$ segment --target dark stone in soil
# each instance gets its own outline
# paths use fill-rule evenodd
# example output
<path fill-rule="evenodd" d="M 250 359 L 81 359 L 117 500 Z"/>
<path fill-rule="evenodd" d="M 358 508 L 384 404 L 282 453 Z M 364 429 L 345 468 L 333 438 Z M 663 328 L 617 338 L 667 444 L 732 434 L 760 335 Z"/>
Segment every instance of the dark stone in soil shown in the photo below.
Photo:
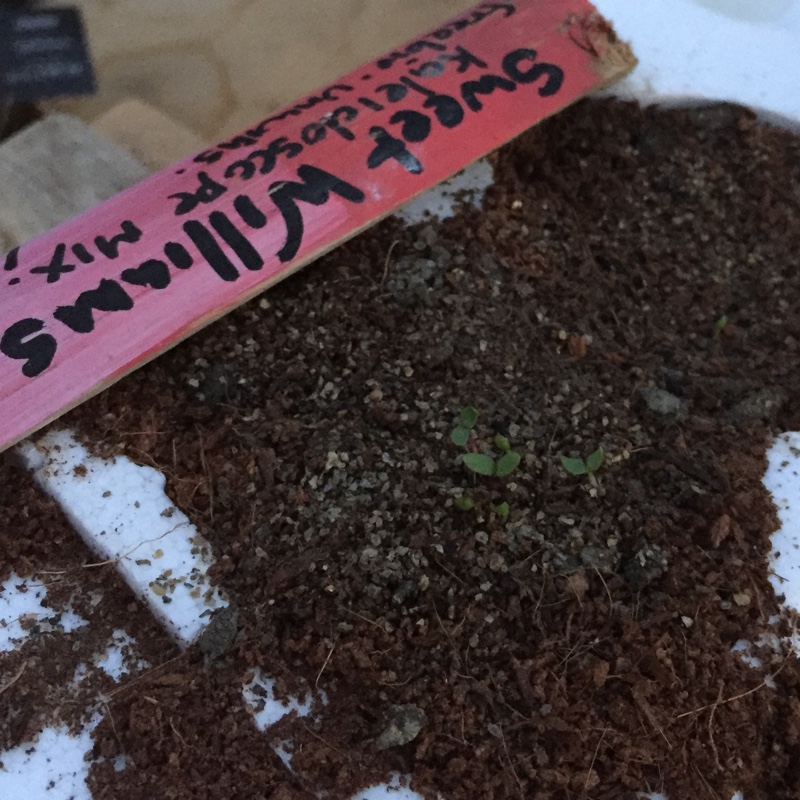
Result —
<path fill-rule="evenodd" d="M 387 725 L 376 741 L 376 746 L 380 750 L 404 745 L 414 740 L 419 734 L 427 722 L 427 718 L 423 710 L 414 705 L 391 706 L 387 714 Z"/>

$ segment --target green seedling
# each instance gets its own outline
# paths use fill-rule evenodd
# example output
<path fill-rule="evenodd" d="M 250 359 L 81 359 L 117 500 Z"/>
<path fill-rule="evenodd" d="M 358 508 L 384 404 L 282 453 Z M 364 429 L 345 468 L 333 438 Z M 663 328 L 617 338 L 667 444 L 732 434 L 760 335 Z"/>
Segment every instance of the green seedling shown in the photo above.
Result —
<path fill-rule="evenodd" d="M 507 437 L 499 434 L 495 435 L 492 440 L 496 453 L 490 454 L 478 452 L 478 446 L 474 432 L 479 417 L 479 413 L 476 408 L 469 406 L 462 409 L 459 415 L 457 426 L 452 430 L 450 438 L 454 444 L 467 450 L 463 457 L 463 462 L 467 469 L 476 474 L 493 480 L 507 477 L 519 466 L 521 459 L 520 454 L 512 450 L 510 442 Z M 475 508 L 475 501 L 468 493 L 454 498 L 454 506 L 463 511 L 469 511 Z M 491 504 L 491 509 L 503 522 L 507 519 L 510 510 L 507 502 L 502 501 L 496 504 Z"/>
<path fill-rule="evenodd" d="M 560 458 L 562 466 L 571 474 L 575 476 L 586 475 L 593 486 L 597 486 L 597 480 L 594 473 L 601 467 L 604 462 L 604 453 L 602 447 L 599 447 L 585 459 L 562 456 Z"/>
<path fill-rule="evenodd" d="M 464 465 L 473 472 L 480 475 L 490 477 L 506 477 L 519 465 L 521 458 L 519 454 L 512 450 L 509 440 L 504 436 L 498 434 L 493 438 L 494 445 L 502 454 L 497 458 L 486 454 L 470 451 L 463 456 Z M 451 433 L 451 441 L 459 447 L 469 448 L 472 432 L 478 420 L 479 412 L 473 407 L 469 406 L 462 409 L 459 415 L 459 424 Z"/>
<path fill-rule="evenodd" d="M 728 323 L 728 319 L 727 315 L 723 315 L 718 318 L 714 325 L 712 337 L 714 340 L 718 340 L 721 336 L 725 329 Z"/>
<path fill-rule="evenodd" d="M 490 477 L 506 477 L 516 469 L 520 462 L 521 458 L 520 454 L 512 450 L 508 438 L 498 434 L 494 438 L 494 444 L 502 454 L 499 458 L 486 454 L 470 452 L 463 455 L 463 461 L 467 468 L 479 475 Z"/>
<path fill-rule="evenodd" d="M 474 509 L 475 505 L 474 500 L 468 495 L 460 495 L 454 499 L 454 503 L 457 508 L 462 511 L 469 511 Z"/>
<path fill-rule="evenodd" d="M 504 521 L 506 520 L 510 512 L 510 508 L 507 502 L 504 501 L 500 503 L 492 506 L 492 510 Z"/>
<path fill-rule="evenodd" d="M 471 432 L 477 422 L 479 412 L 473 407 L 464 407 L 459 414 L 459 424 L 451 433 L 451 441 L 459 447 L 465 447 L 470 439 Z"/>

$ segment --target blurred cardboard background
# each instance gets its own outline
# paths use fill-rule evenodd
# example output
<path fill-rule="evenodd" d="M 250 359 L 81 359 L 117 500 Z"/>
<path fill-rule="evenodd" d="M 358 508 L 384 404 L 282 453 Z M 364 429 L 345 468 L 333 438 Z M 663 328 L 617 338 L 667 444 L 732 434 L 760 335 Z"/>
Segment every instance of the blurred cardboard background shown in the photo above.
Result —
<path fill-rule="evenodd" d="M 94 97 L 60 99 L 44 105 L 49 110 L 68 111 L 89 122 L 129 97 L 142 100 L 208 142 L 241 130 L 264 114 L 332 80 L 348 70 L 474 4 L 474 0 L 210 0 L 76 0 L 82 10 L 100 89 Z"/>

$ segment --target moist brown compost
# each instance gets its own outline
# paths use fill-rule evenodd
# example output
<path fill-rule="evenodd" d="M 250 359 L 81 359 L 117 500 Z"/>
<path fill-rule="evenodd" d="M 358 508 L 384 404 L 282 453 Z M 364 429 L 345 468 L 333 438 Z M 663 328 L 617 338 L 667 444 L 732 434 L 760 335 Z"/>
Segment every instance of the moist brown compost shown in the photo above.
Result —
<path fill-rule="evenodd" d="M 800 427 L 800 141 L 786 131 L 761 125 L 748 110 L 730 105 L 668 110 L 607 99 L 580 102 L 493 155 L 496 179 L 479 210 L 465 206 L 454 218 L 408 227 L 386 220 L 90 401 L 62 420 L 100 453 L 124 455 L 165 472 L 170 495 L 211 542 L 217 561 L 213 575 L 238 609 L 238 634 L 225 652 L 194 647 L 182 656 L 138 606 L 136 639 L 154 668 L 104 688 L 106 717 L 96 730 L 90 785 L 94 798 L 342 798 L 399 772 L 427 799 L 584 798 L 616 800 L 662 790 L 671 798 L 795 798 L 800 796 L 800 663 L 789 646 L 754 648 L 764 667 L 753 668 L 731 650 L 738 640 L 757 642 L 780 603 L 768 580 L 769 537 L 778 522 L 762 482 L 766 450 L 777 433 Z M 63 547 L 64 573 L 75 584 L 91 580 L 117 601 L 103 622 L 137 605 L 110 567 L 82 569 L 92 558 L 22 473 L 7 465 L 4 483 L 25 488 L 3 499 L 6 566 L 33 568 L 44 547 Z M 310 717 L 290 716 L 265 732 L 256 731 L 240 689 L 257 667 L 276 678 L 279 694 L 325 691 Z M 34 728 L 38 707 L 75 724 L 86 702 L 58 706 L 31 668 L 5 694 L 17 714 L 11 742 Z M 506 476 L 475 474 L 462 461 L 467 452 L 484 471 L 496 471 L 506 449 L 521 456 Z M 604 461 L 590 474 L 569 474 L 561 458 L 585 459 L 601 447 Z M 462 410 L 480 412 L 464 447 L 450 441 Z M 292 772 L 284 768 L 272 745 L 292 740 Z M 48 645 L 40 639 L 15 653 L 15 666 Z M 64 647 L 62 672 L 80 657 Z"/>

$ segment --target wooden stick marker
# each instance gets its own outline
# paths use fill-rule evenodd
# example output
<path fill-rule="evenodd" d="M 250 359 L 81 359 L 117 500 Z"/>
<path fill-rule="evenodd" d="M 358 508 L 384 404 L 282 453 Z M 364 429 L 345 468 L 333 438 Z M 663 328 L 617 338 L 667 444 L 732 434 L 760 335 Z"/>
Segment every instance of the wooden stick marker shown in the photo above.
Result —
<path fill-rule="evenodd" d="M 586 0 L 521 0 L 517 2 L 486 2 L 255 124 L 251 128 L 157 174 L 0 258 L 0 450 L 6 448 L 248 299 L 576 99 L 627 74 L 636 62 L 626 45 L 617 41 L 611 28 Z"/>

